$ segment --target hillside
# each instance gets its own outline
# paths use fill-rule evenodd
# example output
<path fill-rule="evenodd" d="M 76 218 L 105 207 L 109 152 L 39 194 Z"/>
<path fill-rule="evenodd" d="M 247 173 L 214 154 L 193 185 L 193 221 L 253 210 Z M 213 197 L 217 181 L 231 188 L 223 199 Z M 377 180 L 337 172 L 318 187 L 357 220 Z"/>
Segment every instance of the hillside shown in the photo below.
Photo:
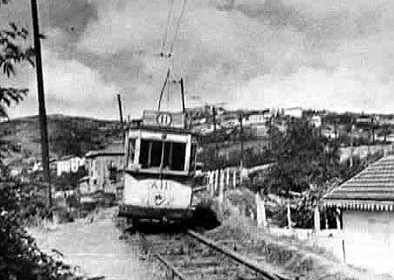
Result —
<path fill-rule="evenodd" d="M 48 129 L 50 152 L 51 158 L 58 158 L 65 155 L 76 155 L 80 156 L 84 155 L 87 151 L 95 149 L 102 149 L 112 142 L 121 140 L 121 132 L 118 121 L 110 121 L 60 115 L 48 115 Z M 38 116 L 32 116 L 12 120 L 7 122 L 0 123 L 0 129 L 3 140 L 7 141 L 11 152 L 5 155 L 5 162 L 10 163 L 16 163 L 27 160 L 40 159 L 40 133 Z"/>

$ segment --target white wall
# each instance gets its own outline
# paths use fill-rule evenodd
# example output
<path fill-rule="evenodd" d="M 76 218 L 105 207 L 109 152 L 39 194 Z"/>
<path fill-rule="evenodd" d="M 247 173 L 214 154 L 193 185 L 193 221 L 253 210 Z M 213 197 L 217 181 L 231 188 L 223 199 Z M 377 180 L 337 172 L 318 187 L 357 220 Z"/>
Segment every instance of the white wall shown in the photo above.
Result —
<path fill-rule="evenodd" d="M 370 268 L 378 272 L 385 272 L 394 274 L 394 212 L 361 211 L 353 210 L 344 210 L 343 215 L 343 225 L 345 244 L 346 262 L 352 264 L 365 267 Z"/>

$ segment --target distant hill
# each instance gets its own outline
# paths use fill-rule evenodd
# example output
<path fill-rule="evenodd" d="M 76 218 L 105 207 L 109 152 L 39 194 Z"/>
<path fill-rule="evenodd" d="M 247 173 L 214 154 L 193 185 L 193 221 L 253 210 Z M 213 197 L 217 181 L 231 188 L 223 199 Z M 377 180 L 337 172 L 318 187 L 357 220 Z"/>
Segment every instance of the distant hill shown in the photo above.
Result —
<path fill-rule="evenodd" d="M 48 115 L 48 129 L 50 152 L 51 158 L 58 158 L 64 155 L 74 155 L 83 156 L 88 150 L 101 149 L 114 142 L 122 141 L 122 134 L 119 128 L 119 122 L 61 115 Z M 41 148 L 40 147 L 40 133 L 38 116 L 30 116 L 16 119 L 0 123 L 0 130 L 3 140 L 7 141 L 11 152 L 5 155 L 5 162 L 23 161 L 34 158 L 40 159 Z"/>

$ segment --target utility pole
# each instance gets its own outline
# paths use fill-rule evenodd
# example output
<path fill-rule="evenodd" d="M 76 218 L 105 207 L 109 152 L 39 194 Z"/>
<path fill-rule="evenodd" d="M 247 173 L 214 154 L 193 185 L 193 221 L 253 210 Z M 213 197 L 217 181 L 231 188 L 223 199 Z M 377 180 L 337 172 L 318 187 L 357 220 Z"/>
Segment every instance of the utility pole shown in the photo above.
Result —
<path fill-rule="evenodd" d="M 216 111 L 215 106 L 212 106 L 212 111 L 213 125 L 214 133 L 216 133 Z"/>
<path fill-rule="evenodd" d="M 34 40 L 34 47 L 36 59 L 36 65 L 37 85 L 39 108 L 39 115 L 41 138 L 41 142 L 42 158 L 43 168 L 45 179 L 48 185 L 48 203 L 49 207 L 52 207 L 52 193 L 50 173 L 49 158 L 48 132 L 47 125 L 47 121 L 45 105 L 44 85 L 43 78 L 42 60 L 39 27 L 37 5 L 37 0 L 31 0 L 32 19 Z"/>
<path fill-rule="evenodd" d="M 241 113 L 239 117 L 240 127 L 240 136 L 241 148 L 240 163 L 241 171 L 242 171 L 244 163 L 244 150 L 243 133 L 243 113 Z"/>
<path fill-rule="evenodd" d="M 122 125 L 123 127 L 123 113 L 122 104 L 121 95 L 119 92 L 117 95 L 119 109 L 120 121 L 120 122 Z"/>
<path fill-rule="evenodd" d="M 186 112 L 185 103 L 184 88 L 184 82 L 182 77 L 180 80 L 181 93 L 182 103 L 182 110 L 184 114 Z"/>

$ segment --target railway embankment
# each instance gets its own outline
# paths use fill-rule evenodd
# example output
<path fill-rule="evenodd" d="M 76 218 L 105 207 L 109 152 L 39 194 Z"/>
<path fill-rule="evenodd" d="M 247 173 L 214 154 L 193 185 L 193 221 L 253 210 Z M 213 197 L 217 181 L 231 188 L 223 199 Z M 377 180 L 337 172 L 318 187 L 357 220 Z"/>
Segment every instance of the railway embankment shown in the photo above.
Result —
<path fill-rule="evenodd" d="M 224 201 L 220 206 L 217 202 L 213 202 L 211 208 L 217 212 L 216 217 L 221 217 L 221 225 L 204 233 L 207 237 L 217 241 L 228 240 L 228 246 L 235 249 L 248 258 L 253 260 L 267 263 L 277 268 L 284 273 L 300 279 L 311 280 L 321 279 L 332 280 L 390 280 L 394 279 L 388 275 L 379 275 L 367 270 L 350 266 L 334 256 L 330 251 L 326 250 L 315 243 L 313 244 L 304 240 L 298 239 L 294 236 L 279 236 L 262 227 L 257 227 L 255 220 L 251 218 L 247 213 L 252 213 L 255 208 L 253 197 L 248 191 L 242 192 L 237 190 L 235 195 L 230 192 Z"/>

